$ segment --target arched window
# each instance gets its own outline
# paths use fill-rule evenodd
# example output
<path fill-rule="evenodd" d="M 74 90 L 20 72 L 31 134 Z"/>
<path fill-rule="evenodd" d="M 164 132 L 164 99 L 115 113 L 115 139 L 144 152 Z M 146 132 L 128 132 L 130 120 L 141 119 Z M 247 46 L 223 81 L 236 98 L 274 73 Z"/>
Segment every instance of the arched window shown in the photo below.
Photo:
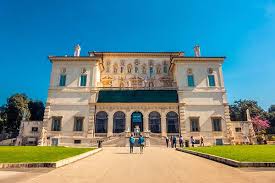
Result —
<path fill-rule="evenodd" d="M 160 133 L 161 131 L 161 121 L 160 114 L 157 112 L 151 112 L 149 115 L 149 130 L 153 133 Z"/>
<path fill-rule="evenodd" d="M 172 112 L 167 113 L 166 117 L 167 127 L 167 133 L 179 133 L 179 127 L 178 118 L 178 114 L 174 112 L 170 111 Z"/>
<path fill-rule="evenodd" d="M 125 131 L 125 113 L 124 113 L 120 111 L 116 112 L 113 116 L 113 133 L 121 133 Z"/>
<path fill-rule="evenodd" d="M 101 111 L 97 113 L 96 116 L 95 131 L 95 133 L 107 133 L 107 129 L 108 117 L 107 113 L 103 111 Z"/>

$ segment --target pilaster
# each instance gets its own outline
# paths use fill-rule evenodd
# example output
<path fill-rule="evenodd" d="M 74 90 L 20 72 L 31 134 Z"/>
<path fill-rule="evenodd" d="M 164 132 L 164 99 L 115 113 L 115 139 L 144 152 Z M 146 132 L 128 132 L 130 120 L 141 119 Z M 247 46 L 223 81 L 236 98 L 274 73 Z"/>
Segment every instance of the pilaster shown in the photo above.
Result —
<path fill-rule="evenodd" d="M 149 114 L 147 110 L 143 115 L 143 124 L 144 122 L 143 126 L 143 130 L 144 132 L 148 132 L 149 130 Z"/>
<path fill-rule="evenodd" d="M 230 144 L 234 144 L 234 137 L 232 129 L 232 125 L 231 123 L 230 116 L 229 105 L 227 104 L 225 104 L 224 108 L 224 112 L 226 127 L 226 135 L 228 140 Z"/>
<path fill-rule="evenodd" d="M 162 110 L 161 113 L 161 131 L 162 137 L 166 137 L 167 135 L 167 128 L 166 119 L 166 115 L 165 110 Z"/>
<path fill-rule="evenodd" d="M 94 137 L 95 135 L 94 131 L 95 129 L 95 105 L 93 104 L 89 104 L 89 109 L 88 124 L 88 137 Z"/>
<path fill-rule="evenodd" d="M 185 108 L 183 103 L 180 103 L 179 106 L 179 119 L 180 129 L 180 133 L 184 138 L 188 137 L 186 135 L 186 130 L 185 115 Z"/>
<path fill-rule="evenodd" d="M 126 125 L 125 128 L 126 132 L 131 132 L 131 115 L 130 110 L 127 110 L 126 113 L 126 123 L 125 121 Z"/>
<path fill-rule="evenodd" d="M 107 137 L 113 136 L 113 113 L 109 113 L 111 114 L 108 114 L 108 118 L 107 129 Z"/>

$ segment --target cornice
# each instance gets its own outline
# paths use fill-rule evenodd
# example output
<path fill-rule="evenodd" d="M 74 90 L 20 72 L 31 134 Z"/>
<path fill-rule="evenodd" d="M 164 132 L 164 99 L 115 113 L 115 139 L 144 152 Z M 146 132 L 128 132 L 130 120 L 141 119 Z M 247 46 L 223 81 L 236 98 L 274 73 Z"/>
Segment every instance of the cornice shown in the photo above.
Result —
<path fill-rule="evenodd" d="M 51 62 L 56 61 L 93 61 L 95 62 L 100 60 L 101 59 L 97 57 L 83 56 L 79 57 L 69 56 L 48 56 L 48 58 Z"/>
<path fill-rule="evenodd" d="M 224 61 L 226 57 L 173 57 L 172 60 L 173 64 L 175 62 L 179 62 L 194 61 L 209 61 L 218 62 L 222 62 Z"/>
<path fill-rule="evenodd" d="M 117 57 L 171 57 L 178 56 L 184 53 L 182 52 L 89 52 L 89 55 L 92 56 L 92 55 L 102 57 L 108 56 Z"/>

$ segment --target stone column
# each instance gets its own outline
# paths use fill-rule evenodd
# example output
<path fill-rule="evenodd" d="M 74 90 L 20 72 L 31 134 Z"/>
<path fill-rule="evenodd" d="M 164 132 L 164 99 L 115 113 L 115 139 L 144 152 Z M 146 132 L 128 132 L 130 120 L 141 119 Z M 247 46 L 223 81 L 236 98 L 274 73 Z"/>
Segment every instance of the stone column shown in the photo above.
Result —
<path fill-rule="evenodd" d="M 167 128 L 166 119 L 166 115 L 165 110 L 162 110 L 161 113 L 161 135 L 164 137 L 168 136 L 167 135 Z"/>
<path fill-rule="evenodd" d="M 113 136 L 113 113 L 109 113 L 108 116 L 107 132 L 107 137 Z"/>

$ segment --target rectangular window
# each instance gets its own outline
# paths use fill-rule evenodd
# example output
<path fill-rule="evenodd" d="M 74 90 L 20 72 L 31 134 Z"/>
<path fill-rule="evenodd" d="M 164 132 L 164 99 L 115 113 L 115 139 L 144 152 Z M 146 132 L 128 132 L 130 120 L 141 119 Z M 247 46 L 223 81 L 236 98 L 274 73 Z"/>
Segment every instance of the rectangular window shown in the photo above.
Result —
<path fill-rule="evenodd" d="M 221 119 L 219 118 L 213 118 L 212 121 L 213 131 L 222 131 L 221 128 Z"/>
<path fill-rule="evenodd" d="M 61 131 L 61 117 L 53 117 L 52 122 L 52 131 Z"/>
<path fill-rule="evenodd" d="M 66 75 L 63 74 L 61 75 L 60 76 L 59 86 L 65 86 L 66 84 Z"/>
<path fill-rule="evenodd" d="M 86 86 L 87 76 L 88 75 L 81 75 L 80 82 L 80 86 Z"/>
<path fill-rule="evenodd" d="M 235 132 L 241 132 L 241 128 L 240 127 L 236 127 L 235 130 Z"/>
<path fill-rule="evenodd" d="M 190 129 L 191 127 L 190 131 L 195 132 L 196 132 L 200 131 L 199 120 L 199 118 L 190 118 Z"/>
<path fill-rule="evenodd" d="M 81 144 L 81 140 L 74 140 L 74 144 Z"/>
<path fill-rule="evenodd" d="M 208 80 L 210 88 L 211 87 L 215 87 L 215 79 L 214 75 L 208 75 Z"/>
<path fill-rule="evenodd" d="M 82 131 L 83 129 L 83 122 L 84 118 L 82 117 L 75 117 L 74 124 L 74 131 Z"/>
<path fill-rule="evenodd" d="M 187 76 L 188 82 L 188 87 L 194 87 L 195 86 L 194 81 L 194 76 L 193 75 L 189 75 Z"/>
<path fill-rule="evenodd" d="M 32 132 L 38 132 L 38 127 L 32 127 Z"/>

